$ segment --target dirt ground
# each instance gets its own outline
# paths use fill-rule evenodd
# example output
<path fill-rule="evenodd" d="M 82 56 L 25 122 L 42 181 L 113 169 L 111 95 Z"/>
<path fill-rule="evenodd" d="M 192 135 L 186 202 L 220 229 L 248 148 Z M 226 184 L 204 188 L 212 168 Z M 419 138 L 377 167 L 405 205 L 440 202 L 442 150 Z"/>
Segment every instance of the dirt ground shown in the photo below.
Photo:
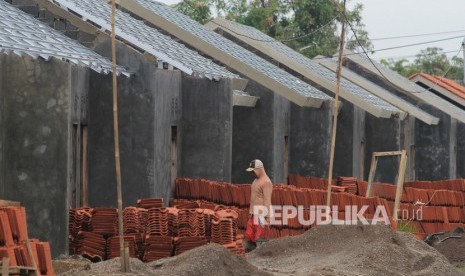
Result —
<path fill-rule="evenodd" d="M 266 276 L 271 274 L 263 271 L 259 271 L 257 268 L 250 264 L 242 257 L 233 254 L 224 247 L 217 244 L 209 244 L 189 251 L 178 256 L 162 259 L 158 261 L 150 263 L 144 263 L 137 259 L 131 259 L 131 273 L 126 274 L 120 273 L 120 258 L 116 258 L 108 261 L 91 264 L 90 266 L 73 269 L 58 275 L 67 276 L 75 275 L 78 276 L 90 275 L 88 276 L 113 275 L 151 275 L 160 276 L 164 275 L 177 276 L 192 276 L 196 275 L 209 276 L 225 275 L 238 276 L 246 276 L 253 275 Z"/>
<path fill-rule="evenodd" d="M 320 226 L 299 236 L 285 238 L 270 241 L 248 255 L 248 261 L 263 270 L 271 272 L 275 275 L 356 275 L 456 275 L 465 275 L 460 272 L 441 254 L 425 243 L 419 240 L 409 233 L 395 232 L 389 227 L 385 226 Z"/>
<path fill-rule="evenodd" d="M 411 234 L 400 232 L 396 233 L 389 226 L 320 226 L 299 236 L 283 238 L 269 241 L 261 247 L 248 254 L 246 259 L 233 254 L 221 245 L 211 244 L 197 248 L 175 257 L 167 258 L 151 263 L 144 263 L 136 259 L 131 259 L 132 274 L 119 274 L 120 264 L 119 258 L 95 264 L 83 263 L 79 266 L 59 275 L 157 275 L 189 276 L 200 275 L 204 276 L 223 275 L 239 276 L 254 275 L 317 275 L 328 276 L 339 275 L 343 276 L 376 275 L 393 275 L 397 276 L 410 275 L 443 275 L 452 276 L 465 275 L 459 271 L 448 261 L 446 257 L 424 242 L 419 240 Z"/>

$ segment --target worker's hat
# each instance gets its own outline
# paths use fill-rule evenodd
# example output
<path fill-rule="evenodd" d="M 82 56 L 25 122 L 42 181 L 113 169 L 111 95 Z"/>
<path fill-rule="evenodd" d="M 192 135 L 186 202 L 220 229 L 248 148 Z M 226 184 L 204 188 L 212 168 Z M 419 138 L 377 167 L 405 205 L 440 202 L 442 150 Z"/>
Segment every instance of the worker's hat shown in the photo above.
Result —
<path fill-rule="evenodd" d="M 249 165 L 249 168 L 246 169 L 246 171 L 250 172 L 256 169 L 262 168 L 264 167 L 262 161 L 261 161 L 257 159 L 253 160 L 252 160 Z"/>

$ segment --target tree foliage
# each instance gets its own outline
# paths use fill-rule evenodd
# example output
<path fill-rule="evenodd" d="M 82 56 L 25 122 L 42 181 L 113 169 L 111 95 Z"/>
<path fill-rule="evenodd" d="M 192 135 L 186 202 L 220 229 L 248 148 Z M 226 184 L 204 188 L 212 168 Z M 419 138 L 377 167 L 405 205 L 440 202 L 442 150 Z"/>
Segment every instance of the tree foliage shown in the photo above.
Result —
<path fill-rule="evenodd" d="M 319 55 L 329 56 L 335 54 L 339 45 L 340 31 L 340 23 L 342 19 L 341 6 L 336 7 L 333 0 L 232 0 L 183 0 L 174 7 L 182 13 L 203 24 L 209 21 L 214 14 L 218 15 L 245 25 L 252 26 L 307 56 L 312 57 Z M 368 34 L 364 29 L 361 14 L 363 6 L 358 4 L 351 10 L 346 10 L 346 16 L 354 30 L 358 39 L 367 50 L 372 50 L 372 45 L 368 38 Z M 351 50 L 359 47 L 353 32 L 347 45 Z"/>
<path fill-rule="evenodd" d="M 446 75 L 447 78 L 457 80 L 463 80 L 463 59 L 457 56 L 450 59 L 446 55 L 441 48 L 431 47 L 420 51 L 420 52 L 412 62 L 410 62 L 406 59 L 401 59 L 397 60 L 391 59 L 385 60 L 381 60 L 381 63 L 393 70 L 406 77 L 407 77 L 415 73 L 422 72 L 432 75 L 438 76 L 442 76 Z"/>

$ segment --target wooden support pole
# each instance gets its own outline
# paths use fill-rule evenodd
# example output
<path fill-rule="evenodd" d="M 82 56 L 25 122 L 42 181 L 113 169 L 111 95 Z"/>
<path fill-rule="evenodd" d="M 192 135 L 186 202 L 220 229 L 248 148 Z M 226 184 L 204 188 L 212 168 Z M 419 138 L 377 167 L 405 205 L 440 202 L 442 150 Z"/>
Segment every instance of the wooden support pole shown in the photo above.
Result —
<path fill-rule="evenodd" d="M 368 185 L 366 195 L 366 197 L 371 197 L 372 195 L 372 188 L 375 174 L 377 166 L 378 160 L 376 153 L 373 153 L 370 170 L 368 181 Z"/>
<path fill-rule="evenodd" d="M 329 208 L 331 204 L 331 195 L 333 172 L 335 147 L 338 117 L 339 103 L 339 95 L 342 66 L 344 52 L 345 42 L 345 31 L 346 27 L 345 16 L 342 16 L 341 20 L 342 22 L 339 55 L 338 66 L 336 74 L 337 81 L 335 95 L 333 113 L 333 121 L 331 141 L 330 158 L 328 177 L 327 204 Z M 346 0 L 343 0 L 343 6 L 342 13 L 345 13 L 346 5 Z M 336 8 L 338 8 L 338 3 L 336 3 Z"/>
<path fill-rule="evenodd" d="M 398 177 L 396 185 L 397 185 L 395 201 L 394 206 L 393 220 L 396 222 L 398 219 L 398 214 L 400 207 L 400 203 L 403 191 L 403 187 L 404 183 L 406 169 L 407 163 L 407 155 L 406 150 L 402 150 L 401 155 L 401 157 L 399 167 Z"/>
<path fill-rule="evenodd" d="M 115 152 L 115 161 L 116 171 L 118 206 L 118 228 L 120 247 L 121 268 L 122 272 L 127 272 L 126 267 L 124 255 L 124 235 L 123 231 L 122 204 L 122 195 L 121 172 L 120 163 L 119 140 L 118 118 L 117 97 L 117 83 L 116 60 L 116 42 L 115 23 L 115 19 L 116 7 L 115 0 L 112 0 L 112 6 L 111 25 L 112 29 L 111 36 L 112 55 L 113 97 L 114 140 Z"/>

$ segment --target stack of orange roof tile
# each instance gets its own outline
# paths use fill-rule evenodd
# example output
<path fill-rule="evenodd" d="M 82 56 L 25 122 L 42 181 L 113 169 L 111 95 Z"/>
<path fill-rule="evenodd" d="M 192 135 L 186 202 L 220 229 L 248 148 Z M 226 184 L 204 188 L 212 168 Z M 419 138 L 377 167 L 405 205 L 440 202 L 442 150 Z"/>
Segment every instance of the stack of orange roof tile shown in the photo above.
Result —
<path fill-rule="evenodd" d="M 140 208 L 148 209 L 155 208 L 160 208 L 164 207 L 164 203 L 163 198 L 151 198 L 149 199 L 141 199 L 137 200 L 137 207 Z"/>
<path fill-rule="evenodd" d="M 5 247 L 0 247 L 0 264 L 4 257 L 10 259 L 10 266 L 18 266 L 17 262 L 16 261 L 15 250 L 16 246 L 7 246 Z"/>
<path fill-rule="evenodd" d="M 168 210 L 168 230 L 169 236 L 170 236 L 174 237 L 178 235 L 179 221 L 179 214 L 178 216 L 179 209 L 170 207 L 171 208 L 167 208 Z"/>
<path fill-rule="evenodd" d="M 13 239 L 13 233 L 11 232 L 11 228 L 7 212 L 4 210 L 0 210 L 0 245 L 5 245 L 3 246 L 11 247 L 15 245 L 15 243 Z"/>
<path fill-rule="evenodd" d="M 148 262 L 154 261 L 163 258 L 173 256 L 174 251 L 173 238 L 171 237 L 151 236 L 147 236 L 145 240 L 145 252 L 142 259 L 143 261 Z"/>
<path fill-rule="evenodd" d="M 178 255 L 184 252 L 192 249 L 198 247 L 202 246 L 208 243 L 205 237 L 177 237 L 175 238 L 174 239 L 174 243 L 175 247 L 174 248 L 175 250 L 174 255 Z"/>
<path fill-rule="evenodd" d="M 145 233 L 145 228 L 147 221 L 148 216 L 148 212 L 146 209 L 134 207 L 126 207 L 123 212 L 123 224 L 124 226 L 123 230 L 125 234 L 136 233 Z M 115 233 L 117 233 L 117 228 L 119 222 L 115 221 Z"/>
<path fill-rule="evenodd" d="M 337 185 L 343 187 L 347 187 L 347 192 L 353 194 L 357 194 L 357 178 L 353 177 L 338 177 L 337 180 Z"/>
<path fill-rule="evenodd" d="M 228 244 L 224 244 L 223 246 L 233 253 L 244 257 L 246 256 L 246 253 L 243 244 L 243 240 L 241 239 L 237 239 L 236 241 Z"/>
<path fill-rule="evenodd" d="M 96 233 L 92 232 L 80 231 L 77 235 L 73 241 L 73 245 L 76 249 L 76 254 L 82 255 L 91 260 L 96 261 L 100 261 L 105 260 L 106 252 L 106 241 L 103 235 Z"/>
<path fill-rule="evenodd" d="M 206 234 L 205 227 L 205 223 L 203 209 L 183 209 L 178 211 L 178 237 L 192 237 L 205 236 Z"/>
<path fill-rule="evenodd" d="M 0 208 L 0 210 L 3 210 L 7 214 L 9 222 L 10 229 L 13 236 L 13 240 L 17 243 L 26 241 L 28 238 L 27 229 L 26 216 L 26 212 L 24 207 L 8 207 L 4 208 Z"/>
<path fill-rule="evenodd" d="M 117 220 L 117 209 L 113 208 L 93 208 L 92 210 L 91 225 L 93 233 L 101 234 L 106 237 L 115 235 L 115 223 Z"/>
<path fill-rule="evenodd" d="M 167 236 L 169 235 L 168 212 L 167 208 L 162 207 L 164 208 L 152 208 L 148 210 L 148 214 L 147 229 L 146 233 L 149 235 L 160 236 Z"/>
<path fill-rule="evenodd" d="M 50 247 L 48 242 L 40 242 L 37 240 L 30 240 L 30 243 L 32 251 L 32 257 L 29 253 L 26 244 L 28 240 L 26 218 L 26 211 L 24 207 L 10 207 L 0 207 L 0 259 L 6 257 L 10 259 L 10 266 L 20 266 L 33 267 L 33 260 L 36 263 L 42 275 L 54 275 L 54 272 L 51 261 L 52 261 L 51 256 Z"/>
<path fill-rule="evenodd" d="M 52 262 L 50 246 L 48 242 L 37 242 L 35 248 L 36 246 L 38 261 L 36 261 L 36 262 L 39 268 L 42 275 L 55 275 L 53 266 Z"/>
<path fill-rule="evenodd" d="M 129 254 L 131 258 L 140 258 L 143 251 L 143 238 L 142 234 L 129 234 L 124 236 L 124 242 L 128 244 L 129 250 Z M 115 236 L 108 239 L 106 248 L 107 254 L 107 258 L 110 259 L 115 258 L 120 256 L 120 243 L 119 236 Z"/>
<path fill-rule="evenodd" d="M 211 235 L 212 235 L 211 241 L 216 243 L 223 244 L 229 244 L 235 242 L 237 234 L 237 223 L 238 215 L 236 211 L 230 210 L 224 209 L 226 210 L 217 211 L 212 219 L 212 231 Z"/>

